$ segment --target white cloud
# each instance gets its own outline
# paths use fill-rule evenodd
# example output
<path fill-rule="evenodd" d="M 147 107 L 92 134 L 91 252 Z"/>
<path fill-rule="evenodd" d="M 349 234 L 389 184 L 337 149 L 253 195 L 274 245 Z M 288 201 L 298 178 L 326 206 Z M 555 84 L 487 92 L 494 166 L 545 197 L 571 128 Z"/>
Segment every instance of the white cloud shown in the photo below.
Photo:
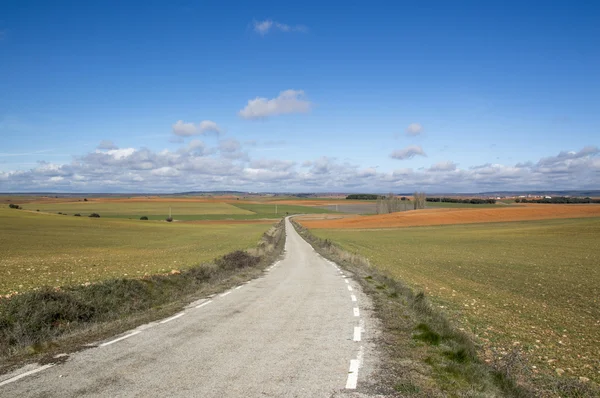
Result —
<path fill-rule="evenodd" d="M 395 150 L 390 156 L 395 159 L 401 160 L 410 159 L 416 156 L 426 156 L 426 155 L 421 146 L 409 146 L 399 150 Z"/>
<path fill-rule="evenodd" d="M 272 30 L 276 30 L 284 32 L 307 32 L 308 28 L 304 25 L 300 25 L 290 26 L 290 25 L 266 19 L 262 21 L 253 21 L 254 31 L 262 36 L 264 36 Z"/>
<path fill-rule="evenodd" d="M 218 134 L 222 133 L 220 127 L 214 122 L 209 120 L 205 120 L 199 123 L 199 129 L 201 133 L 213 132 Z"/>
<path fill-rule="evenodd" d="M 211 132 L 219 134 L 221 133 L 221 128 L 214 121 L 208 120 L 201 121 L 197 126 L 193 123 L 184 123 L 181 119 L 172 125 L 172 132 L 177 136 L 181 137 L 185 137 L 203 134 Z"/>
<path fill-rule="evenodd" d="M 174 125 L 173 123 L 172 130 L 173 134 L 177 135 L 178 136 L 190 136 L 195 135 L 199 132 L 198 131 L 197 127 L 192 123 L 185 123 L 181 120 L 178 120 Z"/>
<path fill-rule="evenodd" d="M 135 148 L 126 148 L 122 149 L 112 149 L 105 152 L 96 151 L 100 153 L 105 153 L 111 156 L 116 159 L 123 159 L 130 156 L 135 152 Z"/>
<path fill-rule="evenodd" d="M 306 113 L 310 111 L 312 104 L 305 99 L 304 91 L 300 90 L 290 90 L 281 91 L 278 97 L 271 99 L 257 97 L 253 100 L 249 100 L 245 108 L 239 111 L 239 115 L 246 119 L 255 119 L 284 114 L 299 113 Z"/>
<path fill-rule="evenodd" d="M 423 130 L 423 128 L 421 124 L 417 123 L 413 123 L 409 125 L 406 130 L 407 135 L 412 136 L 416 136 L 421 134 Z"/>
<path fill-rule="evenodd" d="M 457 164 L 451 161 L 443 161 L 435 164 L 430 167 L 429 171 L 439 172 L 437 171 L 453 171 L 457 169 Z"/>
<path fill-rule="evenodd" d="M 429 192 L 474 192 L 501 190 L 595 189 L 600 188 L 600 151 L 595 147 L 587 147 L 577 151 L 562 151 L 557 155 L 512 166 L 489 163 L 462 169 L 451 161 L 441 162 L 425 169 L 404 168 L 388 172 L 373 167 L 365 168 L 329 157 L 321 157 L 302 162 L 280 159 L 250 159 L 241 143 L 235 140 L 221 141 L 217 147 L 209 146 L 199 140 L 193 140 L 175 151 L 165 150 L 156 152 L 145 148 L 126 148 L 101 151 L 96 150 L 67 164 L 41 162 L 29 170 L 0 171 L 0 180 L 3 191 L 12 192 L 42 191 L 175 192 L 194 190 L 238 190 L 342 192 L 362 191 L 377 192 L 410 192 L 417 189 Z"/>

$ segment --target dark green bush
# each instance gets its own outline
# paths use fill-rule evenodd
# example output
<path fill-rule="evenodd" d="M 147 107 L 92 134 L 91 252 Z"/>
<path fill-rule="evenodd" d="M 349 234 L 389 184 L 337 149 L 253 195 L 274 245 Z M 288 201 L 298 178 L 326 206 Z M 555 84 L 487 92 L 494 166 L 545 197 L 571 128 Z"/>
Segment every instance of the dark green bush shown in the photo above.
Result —
<path fill-rule="evenodd" d="M 21 209 L 21 207 L 19 205 L 15 204 L 9 204 L 9 208 L 16 209 Z"/>
<path fill-rule="evenodd" d="M 148 217 L 147 216 L 144 216 L 140 217 L 140 220 L 148 220 Z"/>
<path fill-rule="evenodd" d="M 95 218 L 100 218 L 100 215 L 97 213 L 92 213 L 88 216 L 90 217 Z"/>
<path fill-rule="evenodd" d="M 172 222 L 173 220 L 173 218 L 171 217 L 167 217 L 166 220 L 168 222 Z"/>
<path fill-rule="evenodd" d="M 227 254 L 220 258 L 215 261 L 220 266 L 227 269 L 236 269 L 250 267 L 256 265 L 260 260 L 260 258 L 252 255 L 244 251 L 238 250 L 231 253 Z"/>
<path fill-rule="evenodd" d="M 78 213 L 77 213 L 73 215 L 79 217 L 82 215 Z"/>

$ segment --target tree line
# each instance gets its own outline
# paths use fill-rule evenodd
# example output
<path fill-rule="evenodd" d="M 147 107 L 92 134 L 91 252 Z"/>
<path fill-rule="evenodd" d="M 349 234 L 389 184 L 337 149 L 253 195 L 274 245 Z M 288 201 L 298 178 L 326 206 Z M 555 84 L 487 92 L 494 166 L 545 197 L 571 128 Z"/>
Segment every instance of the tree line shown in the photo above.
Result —
<path fill-rule="evenodd" d="M 477 204 L 495 204 L 497 199 L 481 199 L 477 198 L 467 199 L 454 198 L 444 197 L 428 197 L 425 201 L 432 202 L 441 202 L 454 203 Z"/>
<path fill-rule="evenodd" d="M 596 203 L 600 203 L 600 199 L 593 199 L 589 197 L 582 198 L 578 197 L 553 197 L 549 198 L 534 198 L 536 199 L 519 198 L 515 199 L 515 203 L 534 203 L 557 204 L 577 204 Z"/>

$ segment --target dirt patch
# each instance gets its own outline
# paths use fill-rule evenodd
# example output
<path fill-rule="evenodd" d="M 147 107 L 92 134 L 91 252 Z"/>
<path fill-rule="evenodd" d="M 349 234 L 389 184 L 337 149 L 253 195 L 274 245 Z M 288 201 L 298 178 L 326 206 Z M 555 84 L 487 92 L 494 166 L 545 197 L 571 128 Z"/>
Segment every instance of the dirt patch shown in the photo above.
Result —
<path fill-rule="evenodd" d="M 338 219 L 309 219 L 305 217 L 300 219 L 303 225 L 310 228 L 344 229 L 348 228 L 369 229 L 437 225 L 516 221 L 590 217 L 600 217 L 600 205 L 546 205 L 542 204 L 505 208 L 465 209 L 454 209 L 450 208 L 418 210 L 381 215 L 354 217 L 346 217 Z"/>

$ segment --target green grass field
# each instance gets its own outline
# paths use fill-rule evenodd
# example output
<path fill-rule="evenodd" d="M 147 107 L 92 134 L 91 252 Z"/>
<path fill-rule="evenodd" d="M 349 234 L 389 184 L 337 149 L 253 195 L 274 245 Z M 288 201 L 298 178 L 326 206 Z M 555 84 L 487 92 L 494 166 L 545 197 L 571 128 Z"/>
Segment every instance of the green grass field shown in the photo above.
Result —
<path fill-rule="evenodd" d="M 255 246 L 270 224 L 212 224 L 208 225 L 102 218 L 97 219 L 30 212 L 5 208 L 0 209 L 0 294 L 25 291 L 43 285 L 57 286 L 90 282 L 113 277 L 134 277 L 180 269 L 211 260 L 236 249 L 245 249 Z"/>
<path fill-rule="evenodd" d="M 471 332 L 481 344 L 484 358 L 490 359 L 516 348 L 522 350 L 528 359 L 529 373 L 556 374 L 556 369 L 563 369 L 566 375 L 600 381 L 600 260 L 600 218 L 484 224 L 458 225 L 378 230 L 312 230 L 318 237 L 330 239 L 349 251 L 361 254 L 369 258 L 371 264 L 416 288 L 424 291 L 462 327 Z"/>
<path fill-rule="evenodd" d="M 253 216 L 252 212 L 237 207 L 226 203 L 179 202 L 158 201 L 138 202 L 102 202 L 91 201 L 87 202 L 43 203 L 31 203 L 20 205 L 27 210 L 40 210 L 40 212 L 56 213 L 60 212 L 65 213 L 71 216 L 78 213 L 85 217 L 91 213 L 99 213 L 101 217 L 120 218 L 131 218 L 138 219 L 142 216 L 146 216 L 151 220 L 164 220 L 169 214 L 169 207 L 171 207 L 172 215 L 174 219 L 183 220 L 193 220 L 200 219 L 204 216 L 225 216 L 223 215 Z"/>
<path fill-rule="evenodd" d="M 26 210 L 57 214 L 62 213 L 72 216 L 77 213 L 86 216 L 92 213 L 98 213 L 103 218 L 114 218 L 137 219 L 144 215 L 151 220 L 164 220 L 169 214 L 169 206 L 174 220 L 188 221 L 197 220 L 244 220 L 280 218 L 288 214 L 326 213 L 331 211 L 313 207 L 292 205 L 280 205 L 266 204 L 254 204 L 241 202 L 232 204 L 222 203 L 164 201 L 132 202 L 90 201 L 86 202 L 44 203 L 27 203 L 20 205 Z"/>

